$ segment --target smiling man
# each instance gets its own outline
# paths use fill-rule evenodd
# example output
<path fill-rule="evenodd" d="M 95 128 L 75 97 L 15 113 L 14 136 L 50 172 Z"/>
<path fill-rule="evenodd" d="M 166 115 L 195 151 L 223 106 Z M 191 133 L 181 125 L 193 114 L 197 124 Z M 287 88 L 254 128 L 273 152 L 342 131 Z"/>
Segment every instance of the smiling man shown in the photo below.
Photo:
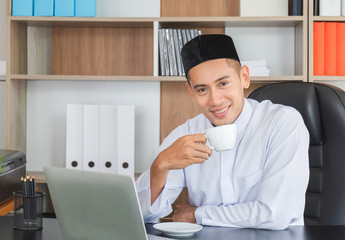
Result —
<path fill-rule="evenodd" d="M 301 116 L 295 109 L 283 105 L 273 104 L 269 101 L 258 102 L 244 97 L 244 90 L 250 86 L 249 68 L 241 64 L 231 37 L 224 35 L 202 35 L 193 39 L 184 46 L 181 53 L 187 78 L 186 86 L 191 96 L 201 109 L 201 114 L 178 127 L 164 140 L 160 148 L 160 152 L 149 169 L 140 176 L 136 183 L 140 202 L 145 222 L 152 222 L 171 213 L 172 209 L 171 205 L 179 195 L 184 187 L 188 187 L 189 204 L 177 206 L 173 216 L 173 221 L 191 222 L 208 225 L 249 228 L 284 229 L 290 225 L 304 225 L 303 216 L 305 201 L 305 193 L 309 177 L 308 157 L 309 135 Z M 211 150 L 203 133 L 209 128 L 220 126 L 226 124 L 237 124 L 237 137 L 234 149 L 221 152 Z"/>

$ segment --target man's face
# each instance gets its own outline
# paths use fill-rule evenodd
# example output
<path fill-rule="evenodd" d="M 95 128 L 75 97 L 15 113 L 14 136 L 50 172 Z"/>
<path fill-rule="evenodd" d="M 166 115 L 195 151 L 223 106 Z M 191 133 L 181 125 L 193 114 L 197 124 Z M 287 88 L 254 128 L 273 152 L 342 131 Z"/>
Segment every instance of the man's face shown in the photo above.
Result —
<path fill-rule="evenodd" d="M 244 105 L 244 89 L 248 88 L 250 84 L 248 67 L 244 66 L 240 69 L 240 74 L 237 73 L 234 68 L 229 66 L 226 59 L 217 59 L 204 62 L 194 67 L 189 71 L 190 85 L 187 82 L 187 88 L 193 99 L 198 105 L 204 115 L 216 126 L 233 123 L 239 117 Z"/>

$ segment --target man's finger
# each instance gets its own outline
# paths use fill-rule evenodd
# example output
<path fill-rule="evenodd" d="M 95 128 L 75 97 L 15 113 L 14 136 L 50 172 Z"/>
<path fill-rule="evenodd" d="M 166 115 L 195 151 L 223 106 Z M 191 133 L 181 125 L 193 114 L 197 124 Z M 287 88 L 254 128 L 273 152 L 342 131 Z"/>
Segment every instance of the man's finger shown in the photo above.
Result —
<path fill-rule="evenodd" d="M 195 144 L 194 146 L 194 150 L 196 150 L 203 153 L 207 153 L 209 158 L 210 155 L 211 157 L 212 151 L 209 146 L 202 144 Z"/>
<path fill-rule="evenodd" d="M 207 139 L 203 133 L 199 133 L 201 134 L 194 134 L 189 136 L 192 137 L 194 142 L 197 143 L 199 143 L 206 144 L 207 140 Z"/>

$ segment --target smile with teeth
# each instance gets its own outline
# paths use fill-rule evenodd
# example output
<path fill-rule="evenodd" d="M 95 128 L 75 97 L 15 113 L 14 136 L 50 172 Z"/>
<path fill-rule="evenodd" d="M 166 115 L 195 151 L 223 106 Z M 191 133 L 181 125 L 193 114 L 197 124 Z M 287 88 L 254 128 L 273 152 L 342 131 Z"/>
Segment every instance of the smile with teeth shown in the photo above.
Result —
<path fill-rule="evenodd" d="M 225 112 L 227 110 L 229 106 L 226 106 L 226 107 L 218 111 L 214 111 L 215 114 L 219 114 Z"/>

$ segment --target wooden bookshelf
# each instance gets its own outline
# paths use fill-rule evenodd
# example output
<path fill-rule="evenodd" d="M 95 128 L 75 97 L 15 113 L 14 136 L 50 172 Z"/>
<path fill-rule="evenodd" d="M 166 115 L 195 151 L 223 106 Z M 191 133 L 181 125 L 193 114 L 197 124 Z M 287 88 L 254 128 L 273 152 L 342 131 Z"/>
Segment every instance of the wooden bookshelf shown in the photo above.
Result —
<path fill-rule="evenodd" d="M 208 1 L 204 0 L 180 0 L 174 1 L 162 0 L 161 9 L 161 17 L 131 17 L 127 18 L 101 17 L 33 17 L 10 16 L 10 9 L 7 19 L 7 57 L 6 94 L 7 98 L 6 117 L 6 148 L 26 152 L 26 83 L 31 80 L 92 81 L 146 81 L 161 82 L 161 106 L 174 105 L 175 110 L 174 121 L 170 121 L 171 114 L 165 106 L 161 108 L 161 139 L 165 137 L 169 131 L 190 117 L 196 115 L 198 111 L 185 90 L 185 76 L 158 76 L 158 28 L 195 28 L 200 29 L 205 33 L 224 33 L 226 27 L 262 27 L 295 28 L 295 62 L 294 75 L 288 76 L 283 75 L 264 77 L 252 77 L 252 89 L 263 84 L 285 81 L 307 81 L 308 75 L 307 47 L 308 39 L 307 8 L 304 8 L 303 16 L 265 17 L 240 17 L 234 9 L 229 9 L 229 5 L 235 1 L 229 0 Z M 35 46 L 28 46 L 28 35 L 29 27 L 35 27 Z M 28 59 L 28 51 L 34 51 L 34 59 Z M 195 8 L 185 7 L 192 4 Z M 45 46 L 42 50 L 36 46 Z M 184 103 L 184 108 L 177 107 Z M 308 1 L 304 0 L 305 7 Z"/>

